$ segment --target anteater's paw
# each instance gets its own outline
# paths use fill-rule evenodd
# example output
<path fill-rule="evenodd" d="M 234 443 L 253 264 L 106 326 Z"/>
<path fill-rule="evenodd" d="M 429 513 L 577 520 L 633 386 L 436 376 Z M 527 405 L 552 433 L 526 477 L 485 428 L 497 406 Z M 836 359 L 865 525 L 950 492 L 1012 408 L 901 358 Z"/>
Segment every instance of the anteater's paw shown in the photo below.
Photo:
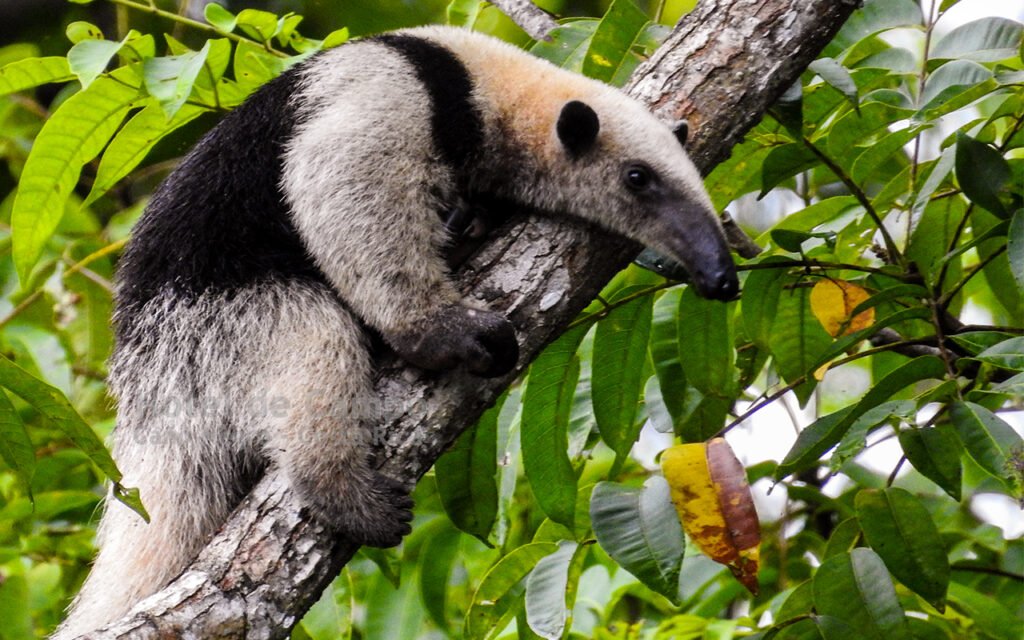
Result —
<path fill-rule="evenodd" d="M 451 370 L 463 365 L 472 373 L 485 377 L 496 377 L 509 372 L 515 365 L 518 359 L 519 351 L 513 326 L 502 314 L 454 305 L 442 309 L 407 333 L 393 337 L 390 341 L 398 353 L 410 363 L 427 370 Z"/>
<path fill-rule="evenodd" d="M 343 497 L 346 506 L 333 513 L 331 519 L 339 533 L 353 542 L 367 546 L 386 548 L 398 545 L 411 530 L 413 501 L 408 491 L 403 484 L 384 475 L 375 473 L 369 484 L 353 494 Z"/>

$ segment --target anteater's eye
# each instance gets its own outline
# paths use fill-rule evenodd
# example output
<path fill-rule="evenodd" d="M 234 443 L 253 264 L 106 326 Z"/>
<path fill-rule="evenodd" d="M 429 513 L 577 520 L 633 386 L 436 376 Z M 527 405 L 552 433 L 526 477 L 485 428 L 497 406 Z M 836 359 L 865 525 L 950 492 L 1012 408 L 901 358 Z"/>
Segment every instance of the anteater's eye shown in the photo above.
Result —
<path fill-rule="evenodd" d="M 652 183 L 654 178 L 653 171 L 645 165 L 641 164 L 630 164 L 625 169 L 623 175 L 624 182 L 628 188 L 637 191 L 641 191 L 647 189 Z"/>

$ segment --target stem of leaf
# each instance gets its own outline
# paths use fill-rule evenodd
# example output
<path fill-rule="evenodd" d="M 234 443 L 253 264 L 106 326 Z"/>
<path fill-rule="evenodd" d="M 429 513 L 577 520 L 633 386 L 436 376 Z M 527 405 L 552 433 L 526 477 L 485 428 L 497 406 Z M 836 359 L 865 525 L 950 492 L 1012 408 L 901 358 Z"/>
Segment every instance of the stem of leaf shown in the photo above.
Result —
<path fill-rule="evenodd" d="M 888 262 L 903 265 L 904 259 L 880 217 L 866 194 L 844 170 L 806 136 L 802 136 L 802 142 L 808 149 L 813 154 L 841 180 L 862 206 L 878 228 L 885 244 L 888 255 Z"/>

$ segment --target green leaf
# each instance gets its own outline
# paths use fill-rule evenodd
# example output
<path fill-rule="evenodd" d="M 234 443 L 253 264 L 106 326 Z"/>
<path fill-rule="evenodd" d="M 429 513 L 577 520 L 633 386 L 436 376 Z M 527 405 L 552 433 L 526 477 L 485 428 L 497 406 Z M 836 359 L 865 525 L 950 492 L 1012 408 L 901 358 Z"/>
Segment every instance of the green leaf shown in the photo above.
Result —
<path fill-rule="evenodd" d="M 25 165 L 11 214 L 14 261 L 21 281 L 27 283 L 31 270 L 41 255 L 44 246 L 56 229 L 63 215 L 68 197 L 77 182 L 82 167 L 100 152 L 120 125 L 126 114 L 140 97 L 139 90 L 109 77 L 101 77 L 86 89 L 69 98 L 47 121 L 36 139 Z"/>
<path fill-rule="evenodd" d="M 867 147 L 856 159 L 852 165 L 851 176 L 855 182 L 863 185 L 880 174 L 884 178 L 892 177 L 882 170 L 886 161 L 900 153 L 899 158 L 905 161 L 906 157 L 903 153 L 903 148 L 923 131 L 927 129 L 932 125 L 912 126 L 886 135 L 876 142 Z"/>
<path fill-rule="evenodd" d="M 842 65 L 834 59 L 826 57 L 815 60 L 810 64 L 809 69 L 818 75 L 827 83 L 841 93 L 855 109 L 859 109 L 858 88 L 849 71 Z"/>
<path fill-rule="evenodd" d="M 862 490 L 856 495 L 855 505 L 859 523 L 868 544 L 880 556 L 891 573 L 905 585 L 941 611 L 945 611 L 945 599 L 950 577 L 950 567 L 938 530 L 927 509 L 914 495 L 900 488 L 890 488 L 883 490 Z"/>
<path fill-rule="evenodd" d="M 647 16 L 630 0 L 613 0 L 593 34 L 582 67 L 583 75 L 618 86 L 624 83 L 639 60 L 632 50 L 636 42 L 644 33 L 644 29 L 648 21 Z"/>
<path fill-rule="evenodd" d="M 689 388 L 687 401 L 688 405 L 693 407 L 676 430 L 684 443 L 702 442 L 712 437 L 722 429 L 729 411 L 732 406 L 732 399 L 713 396 L 702 396 L 696 389 Z"/>
<path fill-rule="evenodd" d="M 447 614 L 448 585 L 459 547 L 460 534 L 445 523 L 442 519 L 437 519 L 436 524 L 425 538 L 419 556 L 419 574 L 418 578 L 423 607 L 437 626 L 448 631 L 450 627 Z"/>
<path fill-rule="evenodd" d="M 665 292 L 654 304 L 649 347 L 663 403 L 671 416 L 673 425 L 685 412 L 686 377 L 680 361 L 679 346 L 678 321 L 677 313 L 683 290 L 677 287 Z"/>
<path fill-rule="evenodd" d="M 1024 209 L 1018 209 L 1011 220 L 1008 236 L 1007 251 L 1007 255 L 1011 271 L 1019 289 L 1022 295 L 1024 295 Z"/>
<path fill-rule="evenodd" d="M 97 26 L 91 23 L 84 21 L 74 21 L 68 25 L 65 31 L 65 35 L 73 45 L 87 39 L 98 40 L 104 40 L 104 35 L 101 29 Z"/>
<path fill-rule="evenodd" d="M 1021 454 L 1024 442 L 1011 426 L 986 408 L 971 402 L 958 402 L 951 406 L 950 417 L 955 428 L 969 455 L 985 470 L 997 478 L 1007 480 L 1010 476 L 1010 461 L 1012 456 Z"/>
<path fill-rule="evenodd" d="M 981 97 L 986 91 L 975 97 L 971 89 L 980 86 L 993 77 L 992 72 L 976 62 L 965 60 L 957 60 L 943 65 L 928 77 L 925 83 L 924 90 L 919 98 L 920 109 L 922 113 L 930 110 L 943 103 L 953 103 L 955 98 L 961 94 L 967 93 L 972 100 Z M 960 105 L 961 100 L 955 100 L 956 105 Z"/>
<path fill-rule="evenodd" d="M 515 549 L 503 557 L 489 569 L 475 592 L 465 620 L 465 638 L 470 639 L 481 639 L 488 636 L 496 624 L 509 610 L 516 600 L 509 591 L 526 576 L 542 558 L 558 550 L 557 544 L 546 542 L 538 542 L 524 545 Z"/>
<path fill-rule="evenodd" d="M 573 603 L 566 600 L 569 590 L 570 570 L 580 551 L 584 548 L 571 541 L 562 541 L 555 552 L 541 559 L 532 570 L 526 580 L 525 611 L 530 630 L 542 638 L 553 640 L 559 640 L 563 635 Z"/>
<path fill-rule="evenodd" d="M 822 556 L 822 560 L 826 560 L 836 555 L 847 554 L 856 546 L 860 538 L 862 532 L 858 520 L 854 517 L 850 517 L 840 522 L 833 530 L 829 538 Z"/>
<path fill-rule="evenodd" d="M 277 32 L 279 27 L 278 19 L 276 15 L 270 12 L 256 9 L 244 9 L 236 15 L 236 26 L 248 35 L 262 42 L 267 42 L 271 40 Z"/>
<path fill-rule="evenodd" d="M 4 391 L 0 391 L 0 457 L 26 487 L 30 486 L 36 464 L 35 449 L 29 437 L 19 414 Z"/>
<path fill-rule="evenodd" d="M 915 417 L 917 410 L 917 406 L 915 402 L 908 400 L 891 400 L 880 404 L 867 411 L 850 425 L 836 449 L 829 459 L 829 470 L 834 473 L 839 472 L 845 463 L 858 454 L 866 447 L 866 439 L 869 433 L 886 424 L 898 424 L 911 421 Z"/>
<path fill-rule="evenodd" d="M 810 579 L 796 586 L 782 602 L 779 607 L 776 620 L 783 621 L 810 613 L 813 608 L 813 584 Z M 850 518 L 851 521 L 856 522 L 854 518 Z"/>
<path fill-rule="evenodd" d="M 79 80 L 84 88 L 88 88 L 95 79 L 105 71 L 111 60 L 121 49 L 124 45 L 125 41 L 116 42 L 104 40 L 85 39 L 74 45 L 67 54 L 67 58 L 69 69 Z"/>
<path fill-rule="evenodd" d="M 973 358 L 999 367 L 1016 371 L 1024 371 L 1024 336 L 1018 336 L 1000 342 L 986 349 Z"/>
<path fill-rule="evenodd" d="M 584 325 L 567 332 L 546 348 L 531 366 L 524 396 L 521 423 L 521 442 L 524 468 L 539 504 L 548 517 L 572 530 L 574 519 L 577 488 L 575 471 L 568 457 L 568 427 L 573 398 L 579 374 L 579 361 L 575 354 L 587 330 Z"/>
<path fill-rule="evenodd" d="M 594 341 L 592 368 L 592 394 L 594 414 L 602 439 L 617 453 L 617 461 L 625 460 L 639 433 L 637 416 L 641 393 L 645 379 L 644 371 L 652 318 L 653 296 L 647 295 L 614 309 L 597 324 Z M 608 302 L 613 303 L 645 287 L 639 285 L 623 289 Z"/>
<path fill-rule="evenodd" d="M 966 196 L 972 201 L 1001 218 L 1008 218 L 1009 214 L 999 198 L 999 192 L 1010 179 L 1010 169 L 1008 163 L 997 150 L 962 133 L 958 133 L 956 147 L 956 173 L 957 179 Z"/>
<path fill-rule="evenodd" d="M 958 26 L 936 42 L 931 52 L 929 59 L 947 59 L 958 58 L 983 62 L 994 62 L 1013 57 L 1020 46 L 1024 26 L 1015 21 L 1000 17 L 987 17 Z"/>
<path fill-rule="evenodd" d="M 802 139 L 804 128 L 804 89 L 802 81 L 798 78 L 793 83 L 779 98 L 770 113 L 784 128 L 794 138 L 798 140 Z M 808 96 L 821 94 L 816 85 L 810 85 L 807 89 Z"/>
<path fill-rule="evenodd" d="M 302 618 L 300 624 L 301 630 L 306 636 L 293 633 L 292 638 L 296 640 L 352 640 L 352 606 L 354 602 L 353 593 L 354 589 L 350 569 L 346 568 L 324 591 L 320 598 Z"/>
<path fill-rule="evenodd" d="M 954 582 L 950 584 L 949 601 L 952 608 L 960 612 L 973 622 L 986 638 L 997 640 L 1020 640 L 1021 623 L 1018 615 L 988 595 L 984 595 L 962 584 Z"/>
<path fill-rule="evenodd" d="M 783 287 L 790 279 L 784 264 L 788 264 L 792 261 L 782 257 L 772 256 L 761 261 L 760 264 L 779 264 L 779 268 L 769 268 L 753 270 L 744 281 L 741 308 L 743 324 L 746 333 L 759 348 L 771 349 L 771 331 L 779 300 L 783 293 Z"/>
<path fill-rule="evenodd" d="M 42 415 L 55 427 L 62 431 L 77 447 L 83 451 L 111 481 L 120 482 L 121 474 L 109 453 L 95 433 L 85 422 L 60 391 L 26 372 L 6 357 L 0 356 L 0 386 L 4 387 L 20 397 Z"/>
<path fill-rule="evenodd" d="M 905 456 L 917 471 L 934 482 L 955 500 L 961 501 L 962 469 L 960 457 L 962 446 L 951 425 L 943 424 L 931 428 L 919 429 L 907 429 L 899 431 L 899 441 Z"/>
<path fill-rule="evenodd" d="M 777 223 L 771 230 L 789 229 L 797 231 L 811 231 L 819 226 L 837 219 L 859 205 L 854 196 L 835 196 L 817 202 L 799 211 L 788 215 Z M 759 243 L 767 241 L 767 236 L 763 233 L 758 239 Z"/>
<path fill-rule="evenodd" d="M 921 9 L 915 0 L 869 0 L 858 10 L 851 15 L 835 38 L 832 46 L 844 50 L 873 35 L 897 27 L 919 26 L 922 22 Z"/>
<path fill-rule="evenodd" d="M 326 36 L 322 42 L 321 47 L 323 50 L 331 49 L 346 43 L 350 38 L 350 33 L 348 27 L 344 27 L 333 31 Z"/>
<path fill-rule="evenodd" d="M 498 417 L 504 402 L 504 396 L 482 415 L 474 427 L 463 432 L 449 450 L 435 462 L 435 478 L 444 510 L 454 525 L 460 529 L 486 542 L 496 519 L 498 507 L 497 468 L 497 437 Z"/>
<path fill-rule="evenodd" d="M 237 23 L 237 18 L 230 12 L 222 6 L 211 2 L 204 7 L 204 16 L 208 23 L 225 33 L 231 33 L 234 29 Z"/>
<path fill-rule="evenodd" d="M 776 369 L 786 382 L 792 383 L 802 376 L 807 376 L 806 381 L 794 390 L 802 405 L 806 402 L 814 387 L 814 381 L 811 375 L 816 368 L 815 364 L 829 348 L 833 341 L 812 312 L 810 305 L 810 288 L 798 288 L 781 292 L 772 322 L 771 336 L 768 344 L 774 359 Z"/>
<path fill-rule="evenodd" d="M 446 12 L 446 20 L 449 25 L 464 27 L 471 27 L 476 21 L 482 8 L 483 3 L 479 0 L 453 0 L 447 5 Z"/>
<path fill-rule="evenodd" d="M 829 152 L 836 162 L 845 167 L 850 167 L 857 156 L 852 151 L 879 136 L 889 135 L 889 126 L 912 115 L 912 111 L 880 102 L 870 102 L 861 108 L 860 112 L 850 111 L 835 122 L 828 131 L 827 146 Z"/>
<path fill-rule="evenodd" d="M 173 118 L 182 107 L 188 98 L 205 63 L 212 44 L 208 40 L 199 51 L 179 55 L 146 59 L 143 64 L 143 73 L 146 87 L 150 94 L 157 99 L 163 109 L 167 119 Z"/>
<path fill-rule="evenodd" d="M 591 499 L 590 514 L 595 535 L 602 548 L 619 564 L 647 586 L 675 603 L 680 603 L 679 578 L 685 548 L 682 528 L 671 502 L 668 484 L 662 476 L 649 477 L 641 489 L 605 482 L 597 483 Z"/>
<path fill-rule="evenodd" d="M 859 637 L 868 640 L 909 640 L 904 614 L 885 566 L 880 558 L 870 549 L 858 548 L 847 554 L 834 556 L 823 563 L 814 576 L 813 587 L 815 608 L 820 615 L 834 617 L 858 631 Z"/>
<path fill-rule="evenodd" d="M 765 159 L 763 165 L 761 191 L 759 197 L 762 197 L 782 182 L 798 174 L 813 168 L 819 164 L 819 159 L 801 143 L 787 143 L 773 148 Z"/>
<path fill-rule="evenodd" d="M 777 469 L 775 477 L 779 479 L 803 469 L 816 462 L 818 458 L 839 442 L 856 420 L 881 404 L 894 394 L 908 386 L 925 379 L 942 378 L 945 373 L 945 366 L 939 358 L 932 356 L 921 356 L 907 362 L 890 372 L 880 380 L 854 405 L 820 418 L 800 432 L 796 442 Z"/>
<path fill-rule="evenodd" d="M 558 66 L 578 73 L 581 72 L 592 37 L 599 24 L 599 20 L 593 19 L 578 19 L 565 22 L 554 29 L 549 33 L 550 41 L 537 41 L 529 50 L 532 54 L 549 61 Z"/>
<path fill-rule="evenodd" d="M 690 384 L 707 396 L 729 398 L 736 393 L 736 379 L 734 338 L 732 324 L 735 308 L 735 303 L 726 303 L 700 298 L 693 287 L 687 287 L 680 299 L 679 313 L 680 361 Z"/>
<path fill-rule="evenodd" d="M 199 116 L 209 111 L 205 108 L 192 105 L 184 105 L 169 121 L 161 105 L 150 104 L 131 117 L 114 138 L 103 153 L 92 188 L 82 206 L 87 206 L 103 195 L 134 170 L 160 140 Z"/>
<path fill-rule="evenodd" d="M 74 74 L 69 70 L 67 59 L 63 57 L 38 57 L 14 61 L 0 68 L 0 96 L 28 89 L 45 84 L 52 83 L 65 82 L 74 78 Z"/>

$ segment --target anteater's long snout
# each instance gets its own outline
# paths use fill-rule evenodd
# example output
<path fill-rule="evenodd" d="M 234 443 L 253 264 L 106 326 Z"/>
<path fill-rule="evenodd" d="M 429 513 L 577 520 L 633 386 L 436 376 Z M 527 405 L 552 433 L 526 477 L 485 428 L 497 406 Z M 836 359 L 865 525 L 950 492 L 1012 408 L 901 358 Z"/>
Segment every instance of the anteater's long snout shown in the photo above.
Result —
<path fill-rule="evenodd" d="M 712 212 L 688 202 L 677 203 L 667 206 L 660 217 L 664 235 L 651 244 L 681 263 L 689 274 L 698 293 L 705 298 L 726 301 L 736 298 L 740 290 L 736 267 L 720 223 Z"/>

